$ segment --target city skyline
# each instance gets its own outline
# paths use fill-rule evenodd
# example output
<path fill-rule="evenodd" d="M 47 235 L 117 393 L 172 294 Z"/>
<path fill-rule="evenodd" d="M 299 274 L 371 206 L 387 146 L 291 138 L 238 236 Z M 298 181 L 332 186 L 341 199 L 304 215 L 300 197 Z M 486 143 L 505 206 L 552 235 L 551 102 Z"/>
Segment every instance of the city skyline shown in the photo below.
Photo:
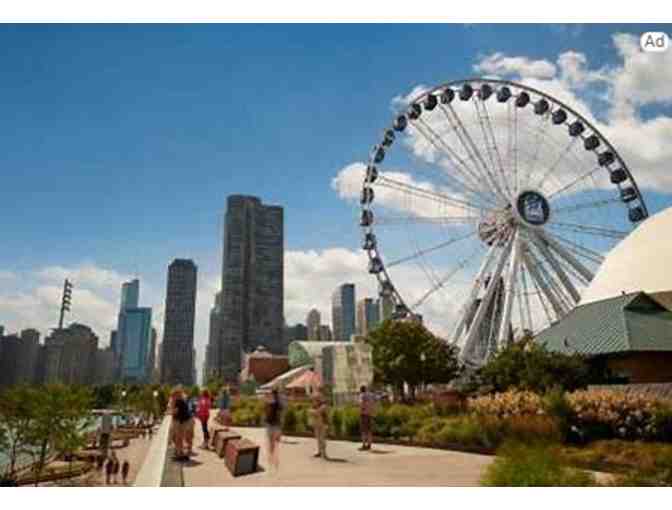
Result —
<path fill-rule="evenodd" d="M 129 27 L 122 33 L 114 27 L 31 27 L 22 31 L 6 27 L 0 31 L 0 42 L 16 49 L 7 59 L 7 74 L 2 86 L 6 115 L 0 121 L 0 131 L 12 150 L 2 155 L 6 173 L 0 193 L 0 214 L 14 220 L 4 228 L 0 268 L 0 321 L 10 333 L 34 326 L 45 338 L 56 323 L 63 277 L 75 282 L 72 310 L 65 323 L 81 322 L 91 326 L 105 346 L 116 321 L 120 284 L 135 277 L 142 278 L 145 301 L 151 308 L 161 340 L 166 266 L 176 256 L 192 258 L 199 266 L 195 340 L 199 371 L 208 338 L 208 311 L 220 283 L 221 225 L 226 195 L 245 192 L 285 207 L 285 313 L 288 323 L 302 322 L 311 307 L 319 309 L 323 323 L 331 324 L 329 294 L 340 282 L 353 281 L 362 295 L 377 296 L 375 282 L 367 273 L 357 222 L 358 166 L 405 97 L 422 86 L 477 74 L 510 77 L 532 83 L 592 114 L 632 167 L 652 215 L 670 202 L 670 182 L 663 163 L 670 158 L 664 140 L 672 120 L 668 75 L 672 65 L 651 66 L 650 60 L 636 51 L 636 37 L 652 25 L 600 25 L 570 33 L 546 26 L 358 26 L 228 27 L 226 35 L 217 27 Z M 291 61 L 270 94 L 239 97 L 268 78 L 268 68 L 279 69 Z M 438 64 L 418 57 L 423 49 L 453 48 L 450 59 Z M 228 72 L 233 56 L 249 61 L 250 68 L 238 75 Z M 36 197 L 40 207 L 24 208 L 25 194 Z M 140 39 L 149 43 L 146 54 L 133 55 Z M 324 45 L 318 49 L 308 46 L 318 33 Z M 259 115 L 263 115 L 265 130 L 254 130 Z M 412 290 L 414 272 L 401 282 Z M 305 153 L 319 150 L 320 158 L 305 158 Z M 105 48 L 92 43 L 98 38 L 109 43 Z M 394 66 L 398 61 L 413 62 L 412 66 Z M 357 87 L 347 75 L 357 74 Z M 343 94 L 348 96 L 348 108 L 343 108 Z M 435 313 L 424 314 L 430 325 Z M 111 89 L 117 80 L 127 85 Z M 412 46 L 402 42 L 413 36 Z"/>

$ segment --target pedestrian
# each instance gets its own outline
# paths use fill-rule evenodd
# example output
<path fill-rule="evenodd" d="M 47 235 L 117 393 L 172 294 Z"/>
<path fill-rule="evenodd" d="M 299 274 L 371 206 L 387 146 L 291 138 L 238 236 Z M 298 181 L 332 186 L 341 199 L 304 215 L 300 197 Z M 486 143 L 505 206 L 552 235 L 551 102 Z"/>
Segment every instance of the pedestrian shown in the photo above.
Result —
<path fill-rule="evenodd" d="M 96 466 L 98 471 L 102 471 L 105 463 L 105 457 L 102 455 L 98 454 L 96 457 Z"/>
<path fill-rule="evenodd" d="M 187 422 L 184 436 L 185 440 L 185 444 L 187 451 L 188 456 L 194 456 L 193 444 L 195 429 L 196 416 L 197 406 L 196 400 L 197 399 L 193 398 L 188 401 L 188 408 L 189 418 Z"/>
<path fill-rule="evenodd" d="M 203 442 L 200 448 L 207 449 L 210 438 L 208 427 L 208 423 L 210 415 L 210 411 L 212 404 L 210 393 L 208 389 L 203 389 L 197 404 L 197 416 L 201 424 L 203 435 Z"/>
<path fill-rule="evenodd" d="M 130 464 L 128 460 L 124 460 L 121 469 L 121 471 L 123 483 L 125 485 L 127 484 L 127 480 L 130 469 Z"/>
<path fill-rule="evenodd" d="M 113 463 L 112 468 L 112 478 L 113 484 L 117 484 L 117 477 L 119 473 L 120 467 L 119 461 L 117 457 L 115 452 L 113 450 L 111 457 Z"/>
<path fill-rule="evenodd" d="M 113 474 L 114 468 L 114 462 L 112 458 L 108 458 L 105 464 L 106 484 L 108 486 L 111 482 L 111 478 Z"/>
<path fill-rule="evenodd" d="M 188 406 L 180 385 L 174 388 L 171 396 L 172 400 L 172 406 L 173 412 L 171 424 L 172 432 L 172 440 L 174 445 L 175 451 L 174 459 L 178 461 L 187 460 L 188 458 L 185 453 L 184 447 L 187 425 L 190 418 Z"/>
<path fill-rule="evenodd" d="M 374 403 L 374 397 L 367 389 L 367 387 L 363 385 L 360 389 L 360 430 L 362 438 L 362 446 L 358 449 L 362 451 L 370 450 L 372 446 L 372 419 Z"/>
<path fill-rule="evenodd" d="M 219 420 L 224 427 L 224 430 L 227 431 L 231 424 L 230 401 L 230 396 L 229 392 L 228 387 L 222 387 L 220 392 L 219 403 L 219 411 L 218 416 Z"/>
<path fill-rule="evenodd" d="M 280 398 L 279 393 L 277 389 L 273 389 L 265 405 L 265 418 L 268 443 L 269 459 L 270 465 L 279 471 L 279 445 L 282 432 L 281 428 L 283 407 Z"/>
<path fill-rule="evenodd" d="M 327 461 L 326 446 L 326 439 L 328 427 L 328 408 L 325 400 L 321 395 L 317 394 L 313 400 L 313 405 L 311 412 L 312 421 L 318 450 L 314 457 L 321 457 Z"/>

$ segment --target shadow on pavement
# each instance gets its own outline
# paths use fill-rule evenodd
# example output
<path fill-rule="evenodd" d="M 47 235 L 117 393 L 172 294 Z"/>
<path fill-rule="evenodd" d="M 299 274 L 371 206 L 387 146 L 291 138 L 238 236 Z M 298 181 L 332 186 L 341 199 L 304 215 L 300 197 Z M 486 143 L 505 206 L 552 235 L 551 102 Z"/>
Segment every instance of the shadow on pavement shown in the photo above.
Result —
<path fill-rule="evenodd" d="M 386 450 L 376 449 L 375 448 L 370 450 L 369 449 L 369 453 L 376 454 L 388 454 L 393 453 L 395 452 L 390 450 Z"/>
<path fill-rule="evenodd" d="M 298 441 L 293 441 L 289 440 L 283 439 L 279 442 L 282 444 L 297 445 L 301 443 Z"/>
<path fill-rule="evenodd" d="M 348 460 L 341 458 L 327 457 L 323 459 L 328 462 L 343 463 L 347 463 L 349 462 Z"/>

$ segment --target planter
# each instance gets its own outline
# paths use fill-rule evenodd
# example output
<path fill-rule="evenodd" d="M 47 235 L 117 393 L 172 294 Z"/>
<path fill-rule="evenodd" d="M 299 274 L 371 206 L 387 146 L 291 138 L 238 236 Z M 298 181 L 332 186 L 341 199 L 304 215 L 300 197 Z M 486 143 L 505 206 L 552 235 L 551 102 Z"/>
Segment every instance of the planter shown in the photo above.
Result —
<path fill-rule="evenodd" d="M 227 444 L 229 441 L 242 439 L 240 435 L 234 432 L 226 431 L 222 429 L 219 429 L 214 432 L 214 437 L 213 442 L 215 451 L 220 458 L 223 458 L 225 455 Z"/>
<path fill-rule="evenodd" d="M 226 465 L 232 475 L 236 477 L 242 475 L 251 474 L 257 471 L 259 452 L 259 446 L 246 439 L 235 439 L 227 442 L 225 454 Z"/>

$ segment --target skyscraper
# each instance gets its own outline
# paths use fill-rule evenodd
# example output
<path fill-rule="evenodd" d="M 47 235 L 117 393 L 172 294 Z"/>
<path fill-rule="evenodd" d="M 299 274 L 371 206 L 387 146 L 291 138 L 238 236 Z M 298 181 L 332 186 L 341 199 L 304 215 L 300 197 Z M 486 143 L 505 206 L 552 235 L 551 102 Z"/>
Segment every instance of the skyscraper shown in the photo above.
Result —
<path fill-rule="evenodd" d="M 272 353 L 279 354 L 287 353 L 287 344 L 283 338 L 284 266 L 284 215 L 282 207 L 263 205 L 257 197 L 234 195 L 228 197 L 225 221 L 222 285 L 223 292 L 222 305 L 222 324 L 218 348 L 210 352 L 215 357 L 214 364 L 225 379 L 236 380 L 242 367 L 242 352 L 251 352 L 261 345 Z"/>
<path fill-rule="evenodd" d="M 332 341 L 332 333 L 330 328 L 329 325 L 323 324 L 324 325 L 320 325 L 319 332 L 319 340 L 322 341 Z"/>
<path fill-rule="evenodd" d="M 306 324 L 308 332 L 308 341 L 319 341 L 320 337 L 320 333 L 321 317 L 320 312 L 316 309 L 311 309 L 308 314 L 306 320 Z"/>
<path fill-rule="evenodd" d="M 215 297 L 215 302 L 210 311 L 209 328 L 209 338 L 206 350 L 206 358 L 204 366 L 203 380 L 207 383 L 211 379 L 217 379 L 224 376 L 220 372 L 221 368 L 220 359 L 220 345 L 222 316 L 222 293 L 220 290 Z"/>
<path fill-rule="evenodd" d="M 347 283 L 337 287 L 332 296 L 332 309 L 333 341 L 350 341 L 351 335 L 355 333 L 355 288 L 354 284 Z"/>
<path fill-rule="evenodd" d="M 129 308 L 137 308 L 139 303 L 139 282 L 138 278 L 133 280 L 122 284 L 121 298 L 120 309 L 123 310 Z"/>
<path fill-rule="evenodd" d="M 117 332 L 115 339 L 115 346 L 119 354 L 119 363 L 120 377 L 122 381 L 140 383 L 149 381 L 147 365 L 151 339 L 151 308 L 139 307 L 139 280 L 135 279 L 122 285 Z"/>
<path fill-rule="evenodd" d="M 378 303 L 370 298 L 364 298 L 357 303 L 357 334 L 365 336 L 379 324 L 380 319 Z"/>
<path fill-rule="evenodd" d="M 193 385 L 193 366 L 194 326 L 197 280 L 197 268 L 193 261 L 188 259 L 175 259 L 169 266 L 168 273 L 161 360 L 161 383 Z"/>

